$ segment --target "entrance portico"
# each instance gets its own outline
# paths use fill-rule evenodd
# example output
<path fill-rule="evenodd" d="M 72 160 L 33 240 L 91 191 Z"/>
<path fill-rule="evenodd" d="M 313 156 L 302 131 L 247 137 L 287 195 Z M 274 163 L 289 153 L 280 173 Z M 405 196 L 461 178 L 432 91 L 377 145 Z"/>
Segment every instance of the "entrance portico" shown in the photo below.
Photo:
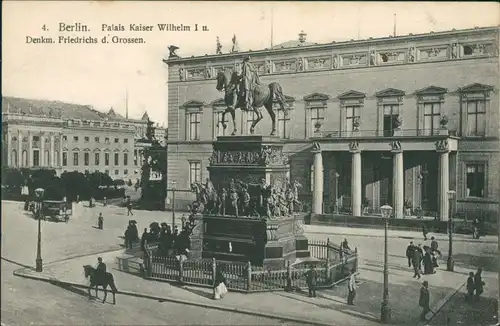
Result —
<path fill-rule="evenodd" d="M 354 216 L 365 214 L 377 214 L 380 206 L 388 204 L 394 207 L 394 218 L 405 218 L 405 201 L 414 210 L 425 212 L 436 212 L 440 220 L 447 220 L 449 205 L 447 191 L 454 187 L 455 176 L 450 177 L 450 173 L 456 173 L 456 152 L 458 144 L 456 137 L 442 136 L 420 138 L 412 137 L 390 137 L 393 139 L 352 139 L 348 141 L 340 139 L 316 139 L 313 146 L 314 150 L 313 173 L 314 179 L 312 212 L 316 214 L 327 213 L 348 212 Z"/>

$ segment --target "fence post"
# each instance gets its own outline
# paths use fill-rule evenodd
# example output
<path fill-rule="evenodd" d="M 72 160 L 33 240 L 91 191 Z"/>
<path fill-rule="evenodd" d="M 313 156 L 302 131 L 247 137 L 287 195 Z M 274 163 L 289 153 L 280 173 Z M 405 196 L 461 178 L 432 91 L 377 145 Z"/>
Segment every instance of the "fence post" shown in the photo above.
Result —
<path fill-rule="evenodd" d="M 252 274 L 252 270 L 251 263 L 252 262 L 248 261 L 247 276 L 247 291 L 250 292 L 251 290 Z"/>
<path fill-rule="evenodd" d="M 287 265 L 286 282 L 287 282 L 286 285 L 285 290 L 286 292 L 290 292 L 294 289 L 292 289 L 291 270 L 291 266 L 290 261 L 287 261 Z"/>
<path fill-rule="evenodd" d="M 330 252 L 329 248 L 330 244 L 330 240 L 331 239 L 327 238 L 327 244 L 326 248 L 327 252 L 326 258 L 326 281 L 329 286 L 329 284 L 331 279 L 330 270 Z"/>
<path fill-rule="evenodd" d="M 212 260 L 212 284 L 213 288 L 215 288 L 216 278 L 216 260 L 214 257 Z"/>
<path fill-rule="evenodd" d="M 152 252 L 148 247 L 145 251 L 147 266 L 147 277 L 152 277 L 153 272 L 152 263 Z"/>
<path fill-rule="evenodd" d="M 357 274 L 359 271 L 358 272 L 359 259 L 359 254 L 358 249 L 359 248 L 355 247 L 355 264 L 354 268 Z"/>
<path fill-rule="evenodd" d="M 343 262 L 344 254 L 343 247 L 343 243 L 342 240 L 340 245 L 339 252 L 341 262 Z"/>
<path fill-rule="evenodd" d="M 182 256 L 180 256 L 179 263 L 179 283 L 183 284 L 183 270 L 184 268 L 183 263 Z"/>

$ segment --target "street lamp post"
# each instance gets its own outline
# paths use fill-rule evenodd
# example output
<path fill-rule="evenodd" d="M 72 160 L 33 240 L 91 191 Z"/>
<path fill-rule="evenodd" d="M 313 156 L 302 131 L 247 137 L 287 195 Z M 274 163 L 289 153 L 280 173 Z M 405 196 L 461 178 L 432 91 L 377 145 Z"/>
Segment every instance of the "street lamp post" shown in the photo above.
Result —
<path fill-rule="evenodd" d="M 388 277 L 388 227 L 389 219 L 391 215 L 393 208 L 386 204 L 380 208 L 384 219 L 385 219 L 384 238 L 384 268 L 383 270 L 384 276 L 383 299 L 381 307 L 381 323 L 390 323 L 391 319 L 391 309 L 389 305 L 389 300 Z"/>
<path fill-rule="evenodd" d="M 172 186 L 171 188 L 172 192 L 172 230 L 174 229 L 175 225 L 175 218 L 176 220 L 175 211 L 175 196 L 176 190 L 175 185 L 176 187 L 176 181 L 173 181 L 171 182 Z"/>
<path fill-rule="evenodd" d="M 36 272 L 42 272 L 43 270 L 43 263 L 41 255 L 41 221 L 43 212 L 42 210 L 44 189 L 40 188 L 39 188 L 35 190 L 35 193 L 37 202 L 37 206 L 36 213 L 38 220 L 38 230 L 37 247 L 36 268 Z"/>
<path fill-rule="evenodd" d="M 447 263 L 447 271 L 454 271 L 454 263 L 452 255 L 453 251 L 452 250 L 452 231 L 453 233 L 452 226 L 452 207 L 453 199 L 456 191 L 450 190 L 446 193 L 448 194 L 449 206 L 448 228 L 449 242 L 449 249 Z"/>

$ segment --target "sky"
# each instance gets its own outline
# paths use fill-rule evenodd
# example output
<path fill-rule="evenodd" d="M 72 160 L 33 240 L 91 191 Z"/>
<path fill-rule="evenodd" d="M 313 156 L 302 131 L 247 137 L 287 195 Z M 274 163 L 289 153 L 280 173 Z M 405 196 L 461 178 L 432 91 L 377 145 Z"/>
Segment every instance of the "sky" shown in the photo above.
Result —
<path fill-rule="evenodd" d="M 126 96 L 128 92 L 129 118 L 140 118 L 146 109 L 152 121 L 167 125 L 167 68 L 162 61 L 168 54 L 167 46 L 173 44 L 179 47 L 177 54 L 183 56 L 215 54 L 217 35 L 223 45 L 222 52 L 229 52 L 233 35 L 237 37 L 240 51 L 261 49 L 271 46 L 271 25 L 273 25 L 273 45 L 297 39 L 301 30 L 307 33 L 307 41 L 321 43 L 392 35 L 395 22 L 397 35 L 402 35 L 486 26 L 498 26 L 500 22 L 500 5 L 494 2 L 258 2 L 156 2 L 114 1 L 86 2 L 81 1 L 59 2 L 3 1 L 2 6 L 2 95 L 53 100 L 91 105 L 104 112 L 111 107 L 125 116 Z M 123 37 L 143 37 L 145 44 L 42 44 L 27 43 L 27 37 L 51 37 L 57 40 L 59 36 L 73 36 L 101 38 L 107 34 Z M 154 30 L 145 32 L 102 32 L 102 24 L 122 24 L 128 30 L 130 24 L 155 25 Z M 207 26 L 209 30 L 204 32 L 162 32 L 155 26 L 162 23 Z M 88 25 L 89 32 L 59 32 L 59 23 L 72 24 L 79 23 Z"/>

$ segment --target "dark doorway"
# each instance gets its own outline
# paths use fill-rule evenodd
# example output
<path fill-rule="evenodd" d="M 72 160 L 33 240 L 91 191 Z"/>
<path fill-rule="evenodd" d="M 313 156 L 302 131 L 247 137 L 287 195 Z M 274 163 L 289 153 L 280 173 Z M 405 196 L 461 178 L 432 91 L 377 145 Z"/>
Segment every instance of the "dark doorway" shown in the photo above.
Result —
<path fill-rule="evenodd" d="M 391 153 L 382 153 L 380 158 L 377 163 L 374 167 L 375 180 L 380 180 L 380 206 L 387 204 L 392 206 L 393 202 L 392 203 L 393 198 L 392 194 L 393 184 L 392 157 Z"/>

